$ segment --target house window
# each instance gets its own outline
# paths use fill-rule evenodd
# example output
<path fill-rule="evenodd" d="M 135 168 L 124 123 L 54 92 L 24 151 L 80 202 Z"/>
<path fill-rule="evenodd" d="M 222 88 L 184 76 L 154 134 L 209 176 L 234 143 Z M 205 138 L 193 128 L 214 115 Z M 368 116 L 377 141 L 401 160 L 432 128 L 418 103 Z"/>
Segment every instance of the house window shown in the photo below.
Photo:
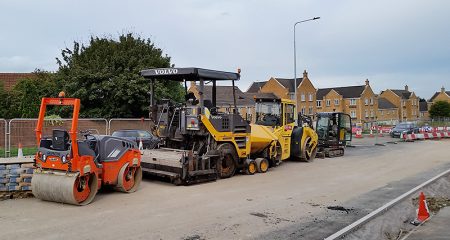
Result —
<path fill-rule="evenodd" d="M 416 110 L 413 110 L 413 116 L 416 116 Z"/>
<path fill-rule="evenodd" d="M 290 95 L 289 93 L 290 99 L 295 101 L 295 94 L 291 93 Z"/>
<path fill-rule="evenodd" d="M 305 102 L 305 95 L 303 92 L 301 95 L 301 101 L 304 102 Z"/>
<path fill-rule="evenodd" d="M 366 107 L 368 104 L 368 100 L 369 99 L 365 98 L 365 103 Z"/>
<path fill-rule="evenodd" d="M 372 110 L 370 110 L 370 117 L 374 117 L 374 111 Z"/>
<path fill-rule="evenodd" d="M 322 101 L 321 100 L 317 100 L 316 102 L 316 106 L 318 107 L 322 107 L 321 106 Z"/>
<path fill-rule="evenodd" d="M 368 110 L 365 110 L 365 118 L 368 118 L 369 116 Z"/>
<path fill-rule="evenodd" d="M 311 105 L 308 110 L 308 114 L 311 115 L 313 114 L 313 108 Z"/>
<path fill-rule="evenodd" d="M 350 112 L 351 118 L 356 118 L 356 111 L 355 110 L 351 110 Z"/>
<path fill-rule="evenodd" d="M 379 112 L 382 117 L 383 115 L 383 111 L 381 109 Z"/>
<path fill-rule="evenodd" d="M 331 100 L 327 99 L 326 100 L 326 106 L 330 106 L 331 104 Z"/>
<path fill-rule="evenodd" d="M 424 113 L 422 111 L 420 114 L 421 117 L 424 117 Z"/>
<path fill-rule="evenodd" d="M 335 99 L 334 102 L 335 107 L 336 106 L 339 105 L 339 99 Z"/>
<path fill-rule="evenodd" d="M 370 105 L 373 105 L 373 98 L 371 96 L 370 101 Z"/>
<path fill-rule="evenodd" d="M 357 105 L 356 104 L 356 99 L 350 99 L 349 102 L 350 100 L 350 105 L 353 106 Z"/>
<path fill-rule="evenodd" d="M 305 115 L 305 107 L 302 107 L 301 110 L 301 114 L 304 115 Z"/>
<path fill-rule="evenodd" d="M 313 100 L 313 95 L 311 92 L 309 95 L 309 102 L 312 102 Z"/>

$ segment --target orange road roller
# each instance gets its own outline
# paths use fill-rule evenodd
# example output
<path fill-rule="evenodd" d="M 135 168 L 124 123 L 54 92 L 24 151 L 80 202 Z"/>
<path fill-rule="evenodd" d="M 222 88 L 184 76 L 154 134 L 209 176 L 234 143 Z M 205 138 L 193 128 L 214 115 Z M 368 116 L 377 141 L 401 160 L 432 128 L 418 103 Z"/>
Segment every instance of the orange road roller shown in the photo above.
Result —
<path fill-rule="evenodd" d="M 102 135 L 93 135 L 89 131 L 81 132 L 77 131 L 80 106 L 80 100 L 73 98 L 65 98 L 62 92 L 59 98 L 43 98 L 41 102 L 40 111 L 36 129 L 36 139 L 39 147 L 35 157 L 35 168 L 32 179 L 32 191 L 35 197 L 44 200 L 79 205 L 85 205 L 91 202 L 100 188 L 106 186 L 110 186 L 119 191 L 128 193 L 136 191 L 142 179 L 141 161 L 141 154 L 135 143 L 125 139 Z M 42 137 L 46 109 L 48 105 L 61 106 L 73 106 L 73 116 L 69 132 L 62 129 L 53 129 L 52 136 Z"/>

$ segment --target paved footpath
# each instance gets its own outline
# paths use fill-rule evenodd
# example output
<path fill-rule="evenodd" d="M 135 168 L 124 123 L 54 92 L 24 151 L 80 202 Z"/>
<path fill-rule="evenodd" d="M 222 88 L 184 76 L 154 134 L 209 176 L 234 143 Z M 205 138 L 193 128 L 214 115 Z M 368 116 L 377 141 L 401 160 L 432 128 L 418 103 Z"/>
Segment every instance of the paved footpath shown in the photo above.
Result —
<path fill-rule="evenodd" d="M 450 207 L 447 207 L 440 210 L 437 215 L 436 215 L 426 222 L 409 236 L 406 240 L 421 240 L 425 239 L 434 240 L 446 240 L 450 239 Z"/>

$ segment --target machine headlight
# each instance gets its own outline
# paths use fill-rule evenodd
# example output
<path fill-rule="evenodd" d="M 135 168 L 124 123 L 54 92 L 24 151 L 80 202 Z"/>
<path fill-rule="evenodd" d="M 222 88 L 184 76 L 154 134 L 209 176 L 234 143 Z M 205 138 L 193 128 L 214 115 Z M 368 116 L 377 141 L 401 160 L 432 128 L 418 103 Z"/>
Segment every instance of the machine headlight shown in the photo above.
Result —
<path fill-rule="evenodd" d="M 62 156 L 62 162 L 65 163 L 66 163 L 67 159 L 66 156 Z"/>
<path fill-rule="evenodd" d="M 44 154 L 42 157 L 42 161 L 46 161 L 47 156 Z"/>
<path fill-rule="evenodd" d="M 197 118 L 188 118 L 187 121 L 187 129 L 190 130 L 198 130 L 199 126 L 199 122 Z"/>

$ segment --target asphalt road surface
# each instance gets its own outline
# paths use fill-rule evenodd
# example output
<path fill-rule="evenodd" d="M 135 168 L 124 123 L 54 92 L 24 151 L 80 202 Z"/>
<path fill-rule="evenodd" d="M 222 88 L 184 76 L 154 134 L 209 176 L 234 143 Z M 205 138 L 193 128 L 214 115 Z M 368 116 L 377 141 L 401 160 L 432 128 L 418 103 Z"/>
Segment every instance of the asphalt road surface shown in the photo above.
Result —
<path fill-rule="evenodd" d="M 316 159 L 313 163 L 286 162 L 264 174 L 257 174 L 252 176 L 238 175 L 232 178 L 190 186 L 176 186 L 153 179 L 145 179 L 137 192 L 130 194 L 107 191 L 100 192 L 92 204 L 81 207 L 42 201 L 35 198 L 0 201 L 0 239 L 187 239 L 191 240 L 202 239 L 322 239 L 370 211 L 378 207 L 439 172 L 450 168 L 450 158 L 448 154 L 449 140 L 392 144 L 384 146 L 363 146 L 347 149 L 345 157 L 336 158 Z"/>

